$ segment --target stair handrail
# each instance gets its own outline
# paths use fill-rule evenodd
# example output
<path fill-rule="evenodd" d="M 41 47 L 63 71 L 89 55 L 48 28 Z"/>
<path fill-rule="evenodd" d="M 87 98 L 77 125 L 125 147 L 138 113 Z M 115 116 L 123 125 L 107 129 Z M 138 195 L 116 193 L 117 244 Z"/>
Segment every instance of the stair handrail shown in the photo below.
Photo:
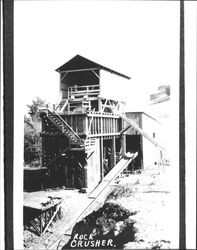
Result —
<path fill-rule="evenodd" d="M 59 93 L 56 104 L 55 103 L 54 108 L 56 111 L 59 106 L 61 102 L 62 98 L 62 89 Z"/>
<path fill-rule="evenodd" d="M 68 104 L 68 100 L 67 98 L 64 104 L 60 110 L 60 112 L 64 112 L 63 111 L 66 107 Z"/>
<path fill-rule="evenodd" d="M 70 129 L 68 130 L 71 130 L 74 135 L 80 140 L 81 140 L 81 139 L 77 133 L 71 128 L 73 127 L 70 127 L 68 123 L 58 114 L 55 112 L 54 111 L 55 115 L 57 115 L 60 120 Z"/>

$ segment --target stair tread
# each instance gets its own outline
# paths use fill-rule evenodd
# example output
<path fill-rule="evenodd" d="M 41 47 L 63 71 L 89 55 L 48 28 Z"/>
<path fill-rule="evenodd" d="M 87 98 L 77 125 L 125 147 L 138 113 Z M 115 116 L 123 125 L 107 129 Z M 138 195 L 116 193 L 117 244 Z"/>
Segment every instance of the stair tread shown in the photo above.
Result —
<path fill-rule="evenodd" d="M 81 140 L 77 138 L 73 131 L 56 116 L 53 114 L 49 112 L 48 115 L 49 117 L 56 126 L 62 129 L 62 133 L 67 136 L 71 143 L 76 145 L 77 143 L 79 146 L 80 141 Z"/>

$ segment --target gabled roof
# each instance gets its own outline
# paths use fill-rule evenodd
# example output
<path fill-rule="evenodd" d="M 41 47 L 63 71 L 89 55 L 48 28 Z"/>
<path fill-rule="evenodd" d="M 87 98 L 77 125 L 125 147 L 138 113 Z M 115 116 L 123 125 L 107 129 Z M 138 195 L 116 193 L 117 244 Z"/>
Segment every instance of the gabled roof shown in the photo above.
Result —
<path fill-rule="evenodd" d="M 102 69 L 109 72 L 120 76 L 125 78 L 130 79 L 130 77 L 118 72 L 104 66 L 90 60 L 86 58 L 79 55 L 77 55 L 70 60 L 55 70 L 58 72 L 66 72 L 88 70 L 88 69 L 92 70 L 95 69 L 99 70 Z"/>

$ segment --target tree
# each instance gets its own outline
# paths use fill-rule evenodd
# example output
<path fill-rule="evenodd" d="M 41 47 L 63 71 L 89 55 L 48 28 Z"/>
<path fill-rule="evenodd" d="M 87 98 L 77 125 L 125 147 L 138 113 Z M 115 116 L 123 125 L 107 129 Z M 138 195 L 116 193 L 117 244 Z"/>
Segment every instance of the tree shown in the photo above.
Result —
<path fill-rule="evenodd" d="M 44 107 L 48 105 L 45 100 L 40 99 L 42 98 L 36 97 L 36 100 L 34 100 L 31 102 L 33 103 L 26 106 L 29 108 L 29 112 L 28 113 L 32 119 L 33 120 L 37 121 L 41 121 L 39 114 L 39 108 Z"/>
<path fill-rule="evenodd" d="M 41 98 L 37 97 L 35 101 L 34 99 L 31 104 L 27 105 L 29 109 L 28 113 L 29 117 L 25 115 L 24 120 L 24 159 L 25 163 L 34 163 L 37 161 L 40 166 L 41 162 L 41 138 L 40 134 L 41 130 L 41 119 L 39 115 L 39 108 L 45 106 L 46 106 L 46 101 L 42 100 Z"/>

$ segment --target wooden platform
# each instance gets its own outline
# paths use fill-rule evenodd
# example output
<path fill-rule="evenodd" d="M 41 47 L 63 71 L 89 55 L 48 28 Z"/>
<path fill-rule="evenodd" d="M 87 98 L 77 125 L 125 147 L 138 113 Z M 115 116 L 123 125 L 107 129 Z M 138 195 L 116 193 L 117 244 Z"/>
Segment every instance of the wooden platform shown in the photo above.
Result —
<path fill-rule="evenodd" d="M 24 226 L 29 227 L 30 231 L 32 228 L 39 236 L 43 235 L 56 217 L 60 214 L 61 210 L 61 205 L 62 199 L 58 197 L 54 197 L 54 198 L 50 196 L 44 199 L 29 196 L 29 198 L 26 197 L 25 201 L 24 199 Z"/>
<path fill-rule="evenodd" d="M 36 198 L 32 198 L 28 200 L 24 200 L 24 207 L 37 210 L 41 212 L 42 212 L 51 208 L 52 207 L 53 207 L 61 203 L 61 198 L 58 198 L 54 201 L 53 201 L 50 203 L 46 205 L 42 205 L 46 202 L 45 200 L 41 200 L 40 198 L 40 200 L 35 197 Z"/>

